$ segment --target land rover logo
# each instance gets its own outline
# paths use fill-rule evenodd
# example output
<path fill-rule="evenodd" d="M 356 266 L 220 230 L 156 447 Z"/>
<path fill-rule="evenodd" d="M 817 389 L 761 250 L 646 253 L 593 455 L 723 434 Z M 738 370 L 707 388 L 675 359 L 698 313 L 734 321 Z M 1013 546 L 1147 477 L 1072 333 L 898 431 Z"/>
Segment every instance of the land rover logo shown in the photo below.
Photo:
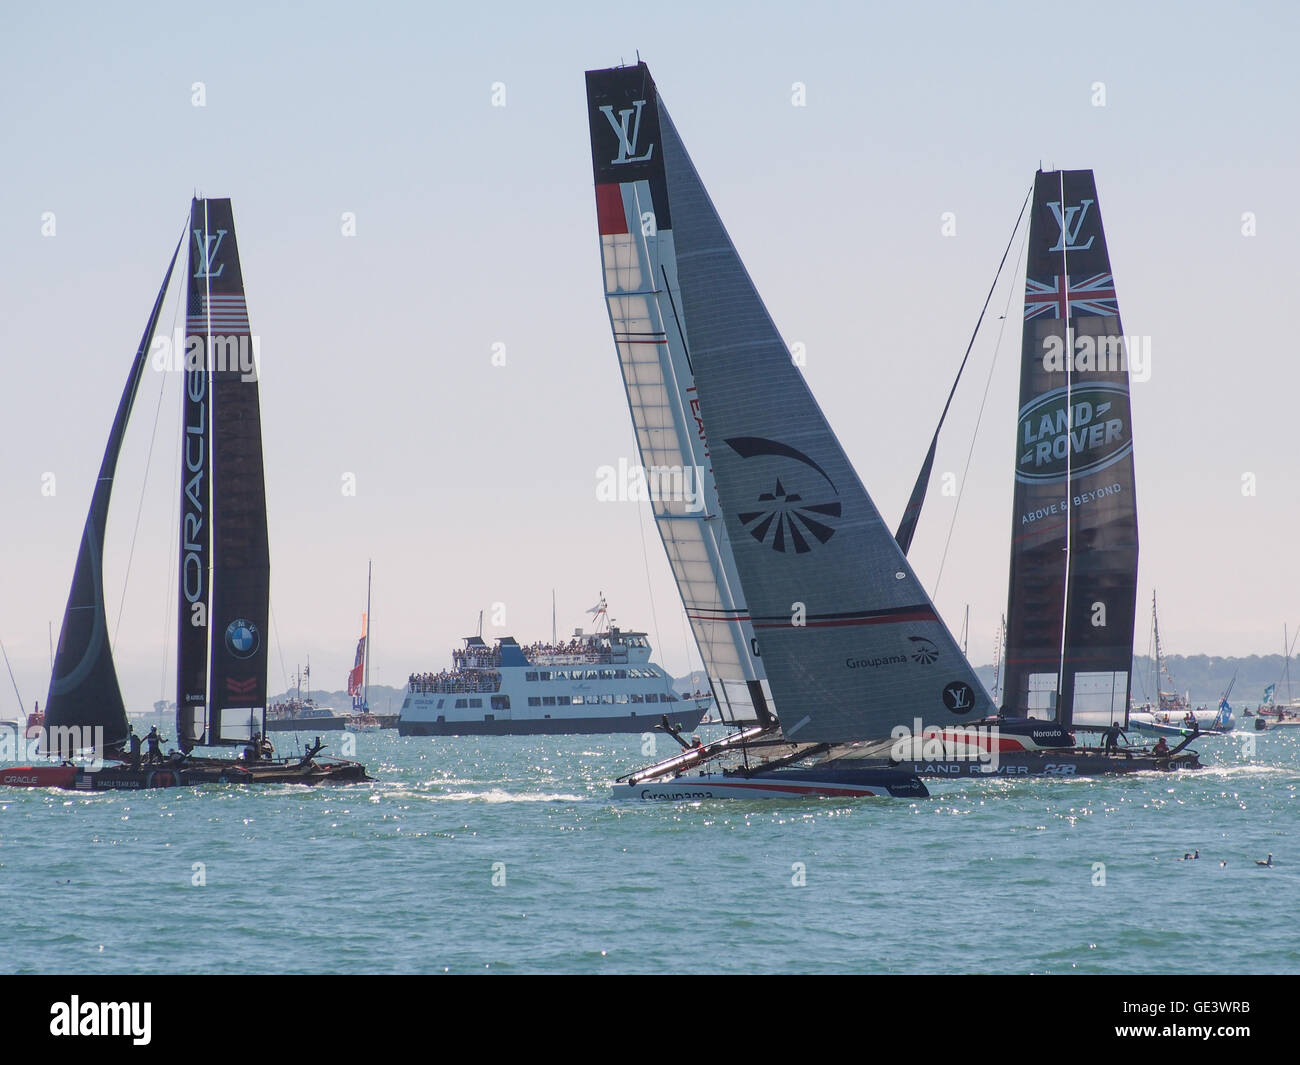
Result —
<path fill-rule="evenodd" d="M 911 658 L 916 663 L 928 665 L 936 661 L 939 656 L 939 649 L 930 639 L 920 636 L 912 636 L 907 638 L 912 645 L 911 652 Z"/>
<path fill-rule="evenodd" d="M 792 548 L 795 554 L 807 554 L 818 544 L 826 544 L 833 536 L 842 511 L 837 489 L 823 468 L 808 455 L 784 443 L 759 437 L 739 437 L 726 440 L 726 444 L 744 460 L 764 456 L 774 459 L 772 489 L 758 494 L 756 510 L 738 511 L 736 516 L 754 539 L 781 554 Z M 820 480 L 810 477 L 809 470 L 818 475 Z"/>
<path fill-rule="evenodd" d="M 975 705 L 975 694 L 970 685 L 962 681 L 956 681 L 948 683 L 943 690 L 942 696 L 945 704 L 949 710 L 955 714 L 964 714 L 972 710 Z"/>
<path fill-rule="evenodd" d="M 241 618 L 230 623 L 227 627 L 224 634 L 225 645 L 229 653 L 237 659 L 246 659 L 252 657 L 258 651 L 260 644 L 260 636 L 257 628 L 251 621 Z"/>
<path fill-rule="evenodd" d="M 1100 472 L 1131 453 L 1129 397 L 1123 385 L 1091 384 L 1069 388 L 1062 387 L 1043 394 L 1022 409 L 1019 416 L 1016 480 L 1023 483 L 1050 483 Z"/>

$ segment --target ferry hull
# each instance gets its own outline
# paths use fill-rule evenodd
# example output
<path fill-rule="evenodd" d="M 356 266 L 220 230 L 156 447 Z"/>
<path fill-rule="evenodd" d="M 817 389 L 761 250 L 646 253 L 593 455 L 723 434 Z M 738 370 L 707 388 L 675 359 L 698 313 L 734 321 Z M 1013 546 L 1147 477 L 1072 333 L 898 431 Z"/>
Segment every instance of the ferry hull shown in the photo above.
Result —
<path fill-rule="evenodd" d="M 482 721 L 423 721 L 404 718 L 398 722 L 399 736 L 516 735 L 572 735 L 617 733 L 638 734 L 655 731 L 661 718 L 656 717 L 623 715 L 608 717 L 529 719 Z M 670 722 L 688 732 L 698 728 L 705 713 L 705 708 L 674 711 L 668 715 Z"/>
<path fill-rule="evenodd" d="M 695 801 L 715 799 L 740 799 L 744 800 L 826 798 L 923 798 L 930 795 L 923 782 L 911 773 L 891 768 L 855 768 L 851 770 L 782 770 L 746 776 L 740 774 L 708 773 L 668 779 L 614 784 L 613 798 L 621 800 L 664 801 Z"/>

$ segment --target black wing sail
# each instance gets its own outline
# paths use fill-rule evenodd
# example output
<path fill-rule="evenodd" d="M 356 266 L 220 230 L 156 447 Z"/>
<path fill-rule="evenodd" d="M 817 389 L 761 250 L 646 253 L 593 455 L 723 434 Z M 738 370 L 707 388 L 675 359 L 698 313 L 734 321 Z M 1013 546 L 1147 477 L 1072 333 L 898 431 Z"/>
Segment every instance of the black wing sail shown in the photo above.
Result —
<path fill-rule="evenodd" d="M 211 431 L 213 504 L 210 636 L 211 676 L 208 744 L 245 743 L 261 726 L 267 691 L 267 637 L 269 630 L 269 557 L 258 378 L 230 200 L 207 200 L 207 234 L 211 251 L 206 266 L 209 353 L 213 414 Z"/>
<path fill-rule="evenodd" d="M 1136 600 L 1137 532 L 1127 358 L 1092 171 L 1056 171 L 1037 174 L 1027 263 L 1008 612 L 1006 710 L 1073 723 L 1106 723 L 1127 704 Z"/>
<path fill-rule="evenodd" d="M 129 732 L 126 713 L 108 639 L 102 576 L 104 540 L 112 487 L 122 443 L 179 250 L 177 245 L 158 293 L 134 359 L 114 419 L 86 519 L 71 588 L 61 628 L 46 705 L 46 729 L 66 728 L 91 729 L 102 726 L 104 748 L 120 748 Z M 56 739 L 53 748 L 67 754 L 67 746 Z"/>

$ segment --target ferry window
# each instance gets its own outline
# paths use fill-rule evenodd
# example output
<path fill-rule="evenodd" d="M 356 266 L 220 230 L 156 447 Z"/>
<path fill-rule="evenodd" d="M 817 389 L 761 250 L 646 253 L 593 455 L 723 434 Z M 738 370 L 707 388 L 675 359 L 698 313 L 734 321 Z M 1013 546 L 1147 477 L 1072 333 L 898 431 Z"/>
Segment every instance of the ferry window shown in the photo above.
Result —
<path fill-rule="evenodd" d="M 648 703 L 655 703 L 659 701 L 659 695 L 656 693 L 651 693 L 646 695 L 645 700 Z"/>
<path fill-rule="evenodd" d="M 445 715 L 437 715 L 437 723 L 445 723 Z"/>
<path fill-rule="evenodd" d="M 626 679 L 629 671 L 621 669 L 615 671 L 615 679 Z"/>
<path fill-rule="evenodd" d="M 583 705 L 583 697 L 575 695 L 571 699 L 571 703 L 574 705 Z"/>
<path fill-rule="evenodd" d="M 470 708 L 482 707 L 482 699 L 470 699 Z"/>
<path fill-rule="evenodd" d="M 641 695 L 633 693 L 629 697 L 631 703 L 643 703 L 645 699 Z"/>
<path fill-rule="evenodd" d="M 600 679 L 614 679 L 614 671 L 609 669 L 603 669 L 599 671 Z"/>
<path fill-rule="evenodd" d="M 601 704 L 613 704 L 613 695 L 606 694 L 599 696 Z"/>
<path fill-rule="evenodd" d="M 619 694 L 615 696 L 615 702 L 619 704 L 628 704 L 628 696 L 625 694 Z"/>
<path fill-rule="evenodd" d="M 599 679 L 598 671 L 594 670 L 587 670 L 585 674 L 585 678 L 590 680 Z"/>
<path fill-rule="evenodd" d="M 584 700 L 585 704 L 599 704 L 600 696 L 590 695 L 586 696 Z"/>
<path fill-rule="evenodd" d="M 461 698 L 455 701 L 455 708 L 466 708 L 468 704 L 466 699 Z"/>
<path fill-rule="evenodd" d="M 663 701 L 674 702 L 678 701 L 675 695 L 670 692 L 663 696 Z"/>
<path fill-rule="evenodd" d="M 542 705 L 547 706 L 552 706 L 556 705 L 556 698 L 551 696 L 547 696 L 542 698 Z"/>
<path fill-rule="evenodd" d="M 491 705 L 494 710 L 502 710 L 510 708 L 509 696 L 491 696 Z"/>
<path fill-rule="evenodd" d="M 526 672 L 525 677 L 526 682 L 534 682 L 538 681 L 538 674 L 535 670 L 530 672 Z"/>
<path fill-rule="evenodd" d="M 528 706 L 533 707 L 541 705 L 541 697 L 530 696 L 528 699 Z"/>
<path fill-rule="evenodd" d="M 444 704 L 445 699 L 441 698 L 437 702 L 436 709 L 442 709 Z"/>
<path fill-rule="evenodd" d="M 551 673 L 548 671 L 542 671 L 539 675 L 541 681 L 547 681 L 551 680 Z"/>

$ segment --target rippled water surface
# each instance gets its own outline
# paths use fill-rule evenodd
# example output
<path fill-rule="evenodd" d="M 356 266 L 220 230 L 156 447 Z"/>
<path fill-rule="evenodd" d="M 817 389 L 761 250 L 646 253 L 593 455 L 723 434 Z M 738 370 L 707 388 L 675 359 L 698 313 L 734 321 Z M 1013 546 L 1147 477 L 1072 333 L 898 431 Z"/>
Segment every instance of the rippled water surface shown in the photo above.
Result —
<path fill-rule="evenodd" d="M 401 738 L 389 731 L 356 736 L 357 752 L 377 782 L 346 788 L 212 786 L 141 793 L 0 792 L 0 969 L 10 972 L 941 972 L 1294 972 L 1300 970 L 1300 925 L 1293 908 L 1300 884 L 1300 849 L 1293 845 L 1300 771 L 1300 735 L 1244 734 L 1199 743 L 1207 769 L 1197 774 L 1112 779 L 933 781 L 930 800 L 771 801 L 646 805 L 610 801 L 611 779 L 645 761 L 639 737 Z M 1254 866 L 1272 851 L 1274 869 Z M 1175 860 L 1198 848 L 1200 861 Z"/>

